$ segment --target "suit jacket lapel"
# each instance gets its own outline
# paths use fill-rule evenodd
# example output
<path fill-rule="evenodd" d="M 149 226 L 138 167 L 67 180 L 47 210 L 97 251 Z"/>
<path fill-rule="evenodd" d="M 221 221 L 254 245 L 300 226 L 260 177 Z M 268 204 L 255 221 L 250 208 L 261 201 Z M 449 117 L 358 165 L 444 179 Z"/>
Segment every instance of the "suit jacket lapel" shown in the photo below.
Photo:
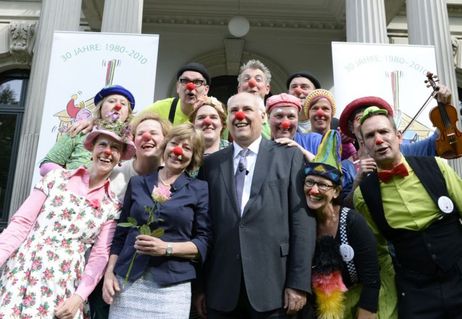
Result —
<path fill-rule="evenodd" d="M 144 185 L 143 185 L 149 194 L 152 193 L 153 190 L 155 185 L 157 185 L 158 179 L 158 172 L 154 173 L 144 176 Z M 154 202 L 153 198 L 152 201 Z"/>
<path fill-rule="evenodd" d="M 237 204 L 236 192 L 235 190 L 234 167 L 233 163 L 234 147 L 228 147 L 223 150 L 222 157 L 220 160 L 220 164 L 221 176 L 224 184 L 226 188 L 227 194 L 233 194 L 229 196 L 232 200 L 231 201 L 236 212 L 240 215 L 240 210 Z"/>

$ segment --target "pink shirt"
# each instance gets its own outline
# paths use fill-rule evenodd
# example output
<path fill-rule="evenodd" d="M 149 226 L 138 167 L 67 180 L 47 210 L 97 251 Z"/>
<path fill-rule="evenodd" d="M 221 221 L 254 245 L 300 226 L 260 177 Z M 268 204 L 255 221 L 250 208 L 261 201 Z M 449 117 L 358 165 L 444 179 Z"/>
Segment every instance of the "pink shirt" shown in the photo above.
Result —
<path fill-rule="evenodd" d="M 34 225 L 41 208 L 47 197 L 41 190 L 34 189 L 18 210 L 13 216 L 8 226 L 0 235 L 0 266 L 4 264 L 11 254 L 22 244 Z M 75 293 L 82 297 L 85 301 L 95 287 L 103 275 L 109 256 L 109 252 L 116 226 L 116 222 L 113 219 L 104 223 L 96 240 L 92 248 L 78 287 Z M 105 194 L 109 192 L 109 179 L 101 186 L 97 188 L 89 189 L 89 172 L 82 167 L 75 170 L 69 180 L 68 185 L 68 189 L 76 193 L 85 197 L 90 201 L 95 200 L 101 201 Z"/>

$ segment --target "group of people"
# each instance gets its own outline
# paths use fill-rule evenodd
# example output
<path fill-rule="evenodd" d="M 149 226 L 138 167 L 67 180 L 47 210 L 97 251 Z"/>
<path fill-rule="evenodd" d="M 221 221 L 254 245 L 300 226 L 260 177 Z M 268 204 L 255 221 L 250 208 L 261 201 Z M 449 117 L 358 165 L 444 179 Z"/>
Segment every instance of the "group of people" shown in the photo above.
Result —
<path fill-rule="evenodd" d="M 185 64 L 176 73 L 178 97 L 160 100 L 134 113 L 135 99 L 130 91 L 119 85 L 105 87 L 94 96 L 96 111 L 92 120 L 76 123 L 56 143 L 40 163 L 40 171 L 43 177 L 0 235 L 0 319 L 13 318 L 187 318 L 195 316 L 212 319 L 231 318 L 356 318 L 462 318 L 462 227 L 460 222 L 462 202 L 456 195 L 462 190 L 462 180 L 442 158 L 435 158 L 438 134 L 415 144 L 401 145 L 401 135 L 393 121 L 393 108 L 383 99 L 371 96 L 361 97 L 347 104 L 335 125 L 336 103 L 333 93 L 324 89 L 313 75 L 304 71 L 293 73 L 287 78 L 287 92 L 270 96 L 271 72 L 261 61 L 251 59 L 240 68 L 237 91 L 225 104 L 207 94 L 212 80 L 205 67 L 198 63 Z M 438 99 L 450 99 L 450 92 L 442 86 Z"/>

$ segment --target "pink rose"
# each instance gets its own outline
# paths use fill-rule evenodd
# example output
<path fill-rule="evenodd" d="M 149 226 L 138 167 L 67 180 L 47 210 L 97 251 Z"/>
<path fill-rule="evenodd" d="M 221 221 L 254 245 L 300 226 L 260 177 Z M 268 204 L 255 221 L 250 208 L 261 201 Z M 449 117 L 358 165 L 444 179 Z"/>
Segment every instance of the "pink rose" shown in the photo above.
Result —
<path fill-rule="evenodd" d="M 159 203 L 163 203 L 170 199 L 171 195 L 170 187 L 162 185 L 158 186 L 154 186 L 153 193 L 152 191 L 152 196 L 153 200 Z"/>

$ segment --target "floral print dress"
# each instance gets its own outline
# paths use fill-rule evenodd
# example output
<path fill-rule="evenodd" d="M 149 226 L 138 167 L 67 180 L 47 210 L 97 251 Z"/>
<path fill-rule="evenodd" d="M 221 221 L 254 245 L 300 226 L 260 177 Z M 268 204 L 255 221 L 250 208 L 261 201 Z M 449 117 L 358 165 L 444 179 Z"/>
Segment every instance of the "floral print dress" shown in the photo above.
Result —
<path fill-rule="evenodd" d="M 85 253 L 96 240 L 101 228 L 102 224 L 109 220 L 118 218 L 120 204 L 106 193 L 100 203 L 90 202 L 84 197 L 65 189 L 71 172 L 64 170 L 54 170 L 45 176 L 38 184 L 36 188 L 44 192 L 47 196 L 34 225 L 23 243 L 10 257 L 6 263 L 0 278 L 0 319 L 54 318 L 54 311 L 57 305 L 72 295 L 78 286 L 85 266 Z M 87 306 L 83 311 L 78 311 L 75 318 L 89 318 Z"/>

